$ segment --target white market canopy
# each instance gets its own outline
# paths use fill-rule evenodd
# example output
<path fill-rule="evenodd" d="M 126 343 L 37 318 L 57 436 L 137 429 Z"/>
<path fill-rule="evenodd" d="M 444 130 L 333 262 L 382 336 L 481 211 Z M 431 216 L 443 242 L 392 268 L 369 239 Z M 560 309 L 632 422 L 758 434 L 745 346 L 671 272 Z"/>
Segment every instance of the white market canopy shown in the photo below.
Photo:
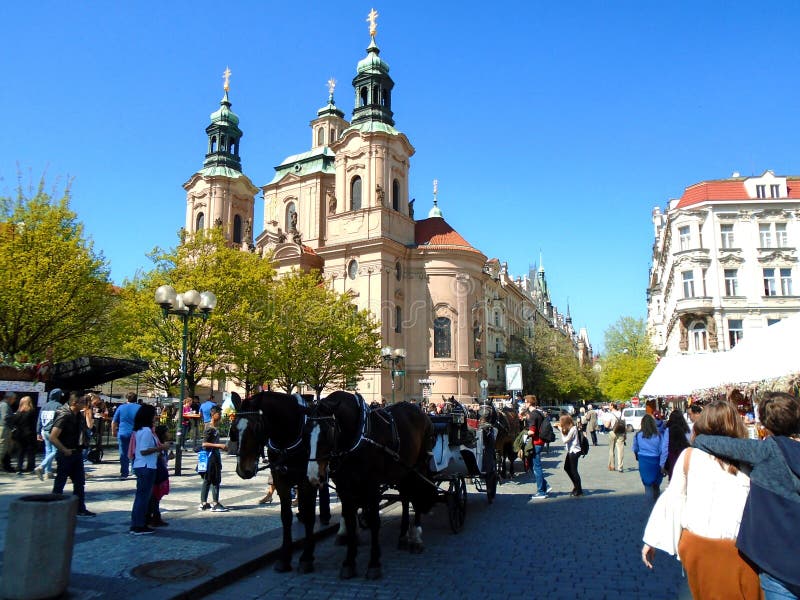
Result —
<path fill-rule="evenodd" d="M 667 356 L 661 359 L 640 391 L 639 396 L 675 396 L 688 395 L 697 390 L 731 384 L 740 384 L 777 378 L 794 373 L 800 372 L 800 354 L 797 347 L 800 340 L 800 313 L 766 328 L 750 330 L 734 349 L 728 352 L 689 354 Z"/>

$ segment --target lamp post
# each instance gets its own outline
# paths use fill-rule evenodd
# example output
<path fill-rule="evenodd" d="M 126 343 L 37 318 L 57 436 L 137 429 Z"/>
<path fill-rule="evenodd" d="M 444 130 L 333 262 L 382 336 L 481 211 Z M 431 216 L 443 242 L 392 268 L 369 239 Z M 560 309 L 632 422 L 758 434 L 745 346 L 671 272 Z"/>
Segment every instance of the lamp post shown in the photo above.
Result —
<path fill-rule="evenodd" d="M 395 403 L 395 376 L 405 376 L 405 370 L 398 370 L 397 367 L 406 357 L 406 350 L 402 348 L 394 349 L 388 346 L 382 348 L 381 353 L 381 357 L 386 367 L 390 369 L 391 377 L 392 403 Z"/>
<path fill-rule="evenodd" d="M 185 395 L 186 371 L 186 360 L 188 336 L 188 323 L 190 318 L 199 317 L 206 320 L 217 304 L 217 298 L 212 292 L 206 291 L 199 293 L 195 290 L 190 290 L 178 295 L 172 286 L 162 285 L 155 291 L 155 301 L 161 308 L 165 319 L 170 315 L 176 315 L 182 319 L 182 348 L 180 368 L 180 404 L 176 419 L 175 475 L 180 477 L 182 464 L 182 406 Z"/>

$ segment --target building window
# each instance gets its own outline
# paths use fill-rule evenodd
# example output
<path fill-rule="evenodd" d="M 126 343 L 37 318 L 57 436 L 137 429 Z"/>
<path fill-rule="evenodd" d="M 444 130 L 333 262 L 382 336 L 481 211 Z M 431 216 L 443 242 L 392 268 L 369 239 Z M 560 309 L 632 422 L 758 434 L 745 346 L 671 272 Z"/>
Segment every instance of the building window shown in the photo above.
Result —
<path fill-rule="evenodd" d="M 500 315 L 499 311 L 495 311 L 494 314 L 494 322 L 495 326 L 499 327 L 501 326 L 501 322 Z"/>
<path fill-rule="evenodd" d="M 351 181 L 351 210 L 360 210 L 362 206 L 361 193 L 362 185 L 360 177 L 356 176 Z"/>
<path fill-rule="evenodd" d="M 202 231 L 204 228 L 204 213 L 201 212 L 197 214 L 196 219 L 196 226 L 195 231 Z"/>
<path fill-rule="evenodd" d="M 210 153 L 215 153 L 217 149 L 217 140 L 216 136 L 212 136 L 212 137 L 210 141 Z"/>
<path fill-rule="evenodd" d="M 690 226 L 684 226 L 679 228 L 679 246 L 681 251 L 690 249 Z"/>
<path fill-rule="evenodd" d="M 788 247 L 787 223 L 774 223 L 775 230 L 775 234 L 776 246 L 780 248 Z"/>
<path fill-rule="evenodd" d="M 772 248 L 772 228 L 770 224 L 759 224 L 760 248 Z"/>
<path fill-rule="evenodd" d="M 692 341 L 692 346 L 695 351 L 704 351 L 708 349 L 708 339 L 705 324 L 696 321 L 690 328 L 690 337 Z"/>
<path fill-rule="evenodd" d="M 742 319 L 728 319 L 728 325 L 729 343 L 731 349 L 743 338 Z"/>
<path fill-rule="evenodd" d="M 780 268 L 780 277 L 781 295 L 786 296 L 792 296 L 792 277 L 791 268 Z"/>
<path fill-rule="evenodd" d="M 233 229 L 233 242 L 239 245 L 242 241 L 242 221 L 241 216 L 237 214 L 234 216 Z"/>
<path fill-rule="evenodd" d="M 347 270 L 348 276 L 351 280 L 355 280 L 358 274 L 358 262 L 355 260 L 351 260 L 348 264 Z"/>
<path fill-rule="evenodd" d="M 684 298 L 691 298 L 695 297 L 694 280 L 693 275 L 693 271 L 683 271 L 682 274 L 683 286 Z"/>
<path fill-rule="evenodd" d="M 317 132 L 317 145 L 320 146 L 325 144 L 325 132 L 324 127 L 320 127 Z"/>
<path fill-rule="evenodd" d="M 736 296 L 738 291 L 738 284 L 737 277 L 738 273 L 737 269 L 724 269 L 725 291 L 725 296 Z"/>
<path fill-rule="evenodd" d="M 766 186 L 763 184 L 759 185 L 756 185 L 757 198 L 761 199 L 766 198 Z"/>
<path fill-rule="evenodd" d="M 401 281 L 402 277 L 402 269 L 401 265 L 398 261 L 395 266 L 395 276 L 397 281 Z"/>
<path fill-rule="evenodd" d="M 702 278 L 702 296 L 705 297 L 708 295 L 707 292 L 707 269 L 703 268 L 701 272 Z"/>
<path fill-rule="evenodd" d="M 734 241 L 733 224 L 720 224 L 721 246 L 723 248 L 735 248 Z"/>
<path fill-rule="evenodd" d="M 770 197 L 773 198 L 779 198 L 780 196 L 780 185 L 778 184 L 771 184 L 770 187 Z"/>
<path fill-rule="evenodd" d="M 395 306 L 395 327 L 394 331 L 397 333 L 401 333 L 402 329 L 402 310 L 400 306 Z"/>
<path fill-rule="evenodd" d="M 496 365 L 496 380 L 499 382 L 501 379 L 501 370 L 500 365 Z"/>
<path fill-rule="evenodd" d="M 397 179 L 394 179 L 392 185 L 392 207 L 395 211 L 399 211 L 400 201 L 400 196 L 399 183 Z"/>
<path fill-rule="evenodd" d="M 776 296 L 777 292 L 775 276 L 775 268 L 763 268 L 764 296 Z"/>
<path fill-rule="evenodd" d="M 285 231 L 295 231 L 297 223 L 297 214 L 296 207 L 294 202 L 289 202 L 286 207 L 285 224 Z"/>
<path fill-rule="evenodd" d="M 495 338 L 495 353 L 498 354 L 501 352 L 501 346 L 500 341 L 501 341 L 499 337 L 497 338 Z"/>
<path fill-rule="evenodd" d="M 449 318 L 445 317 L 437 317 L 434 321 L 434 358 L 449 358 L 451 354 L 451 322 Z"/>

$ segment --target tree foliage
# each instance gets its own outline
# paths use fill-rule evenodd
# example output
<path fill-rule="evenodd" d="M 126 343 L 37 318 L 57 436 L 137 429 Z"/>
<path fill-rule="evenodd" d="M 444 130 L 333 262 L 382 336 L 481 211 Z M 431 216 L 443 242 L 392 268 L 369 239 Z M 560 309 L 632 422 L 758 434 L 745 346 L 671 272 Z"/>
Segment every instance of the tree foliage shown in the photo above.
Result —
<path fill-rule="evenodd" d="M 8 357 L 24 356 L 23 362 L 34 362 L 50 358 L 57 361 L 97 352 L 103 344 L 101 333 L 105 330 L 112 297 L 108 266 L 103 256 L 95 252 L 92 243 L 84 238 L 83 226 L 69 207 L 70 194 L 68 185 L 62 195 L 46 193 L 43 178 L 33 194 L 28 196 L 20 185 L 16 198 L 0 197 L 0 352 Z"/>
<path fill-rule="evenodd" d="M 650 342 L 645 321 L 625 315 L 605 331 L 605 353 L 601 361 L 600 388 L 605 396 L 613 400 L 626 400 L 637 394 L 651 373 L 656 363 L 656 357 Z"/>

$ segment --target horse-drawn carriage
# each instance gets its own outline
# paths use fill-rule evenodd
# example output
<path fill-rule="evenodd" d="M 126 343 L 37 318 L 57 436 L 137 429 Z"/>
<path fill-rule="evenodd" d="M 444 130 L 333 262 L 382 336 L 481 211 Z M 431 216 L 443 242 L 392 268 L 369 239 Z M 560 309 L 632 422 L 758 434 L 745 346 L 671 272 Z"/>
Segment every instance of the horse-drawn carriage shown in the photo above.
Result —
<path fill-rule="evenodd" d="M 495 497 L 498 480 L 495 451 L 496 427 L 487 420 L 479 418 L 469 418 L 469 413 L 463 405 L 451 400 L 445 404 L 445 414 L 430 416 L 434 426 L 434 441 L 431 460 L 431 478 L 437 487 L 439 499 L 447 505 L 449 520 L 453 532 L 458 533 L 463 527 L 465 521 L 467 497 L 466 479 L 470 478 L 477 491 L 486 493 L 488 502 L 491 503 Z M 447 489 L 442 488 L 447 483 Z"/>

